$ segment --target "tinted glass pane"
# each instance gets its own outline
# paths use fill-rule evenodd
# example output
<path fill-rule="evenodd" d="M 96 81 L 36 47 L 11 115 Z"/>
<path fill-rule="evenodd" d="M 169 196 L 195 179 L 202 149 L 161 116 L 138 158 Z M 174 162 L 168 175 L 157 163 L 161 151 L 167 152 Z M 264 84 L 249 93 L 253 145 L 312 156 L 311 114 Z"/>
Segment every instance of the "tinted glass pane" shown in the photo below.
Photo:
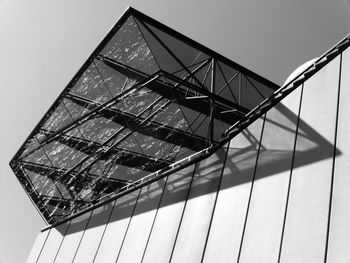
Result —
<path fill-rule="evenodd" d="M 263 94 L 255 87 L 251 81 L 244 76 L 242 78 L 242 104 L 247 108 L 251 109 L 255 107 L 260 102 L 264 100 Z"/>
<path fill-rule="evenodd" d="M 127 112 L 135 116 L 142 112 L 148 106 L 158 98 L 161 96 L 157 94 L 146 88 L 145 88 L 132 92 L 132 93 L 116 104 L 116 106 L 120 111 Z"/>
<path fill-rule="evenodd" d="M 41 195 L 49 197 L 61 197 L 61 195 L 58 190 L 53 181 L 44 176 L 40 174 L 38 174 L 28 170 L 26 170 L 26 173 L 30 179 L 34 187 L 40 196 Z"/>
<path fill-rule="evenodd" d="M 122 180 L 129 181 L 134 181 L 139 179 L 151 173 L 144 170 L 136 168 L 132 168 L 118 164 L 115 164 L 109 172 L 108 175 L 108 177 L 117 179 Z"/>
<path fill-rule="evenodd" d="M 158 69 L 157 65 L 150 50 L 139 29 L 135 21 L 131 15 L 126 21 L 119 29 L 103 50 L 101 54 L 119 62 L 146 73 L 151 74 L 157 71 Z"/>
<path fill-rule="evenodd" d="M 88 68 L 82 75 L 75 85 L 71 88 L 70 93 L 89 100 L 100 103 L 106 102 L 112 98 L 112 94 L 106 85 L 106 84 L 95 64 L 96 63 L 92 63 Z"/>
<path fill-rule="evenodd" d="M 216 80 L 218 85 L 216 87 L 216 92 L 219 96 L 235 102 L 237 103 L 240 101 L 239 96 L 239 72 L 223 63 L 219 62 L 218 64 L 217 62 L 216 74 Z"/>
<path fill-rule="evenodd" d="M 204 86 L 205 89 L 209 91 L 211 91 L 211 87 L 212 71 L 211 73 L 212 64 L 210 63 L 209 62 L 206 66 L 195 72 L 194 76 L 195 74 L 196 79 L 192 78 L 190 78 L 190 81 L 191 83 L 200 87 Z"/>
<path fill-rule="evenodd" d="M 23 156 L 27 154 L 35 149 L 39 147 L 39 145 L 40 141 L 46 137 L 44 131 L 40 130 L 40 131 L 30 138 L 27 141 L 24 145 L 23 150 L 23 151 L 21 154 L 21 156 Z"/>
<path fill-rule="evenodd" d="M 87 121 L 86 121 L 73 130 L 74 134 L 76 134 L 80 133 L 82 138 L 85 140 L 90 141 L 101 144 L 102 143 L 118 130 L 120 129 L 121 125 L 115 122 L 112 116 L 107 116 L 111 118 L 110 119 L 103 116 L 98 116 L 96 117 L 91 119 Z"/>
<path fill-rule="evenodd" d="M 51 164 L 50 160 L 49 160 L 47 155 L 42 148 L 38 148 L 38 149 L 34 151 L 26 157 L 25 156 L 24 161 L 37 164 L 46 165 L 51 165 Z"/>
<path fill-rule="evenodd" d="M 258 81 L 257 81 L 253 78 L 246 75 L 244 76 L 249 80 L 250 84 L 254 86 L 258 91 L 259 89 L 260 97 L 261 99 L 261 95 L 267 98 L 272 95 L 273 91 L 273 90 L 266 85 Z"/>
<path fill-rule="evenodd" d="M 161 42 L 171 51 L 166 55 L 174 57 L 181 61 L 179 63 L 181 66 L 190 67 L 200 59 L 208 58 L 208 56 L 204 54 L 200 51 L 192 47 L 178 39 L 177 39 L 153 26 L 149 24 L 145 23 L 147 27 L 151 30 L 150 34 L 152 35 L 153 39 L 156 39 L 160 44 Z M 157 50 L 152 50 L 158 62 L 157 54 Z M 174 71 L 181 69 L 182 68 L 178 68 Z"/>
<path fill-rule="evenodd" d="M 60 142 L 54 141 L 44 146 L 43 147 L 47 155 L 50 159 L 53 167 L 64 167 L 65 169 L 69 169 L 76 165 L 80 160 L 86 156 L 87 155 L 78 150 L 68 146 L 65 144 Z"/>
<path fill-rule="evenodd" d="M 106 65 L 102 62 L 98 60 L 95 60 L 95 63 L 98 69 L 98 70 L 107 86 L 109 91 L 111 92 L 113 96 L 117 96 L 118 95 L 123 91 L 135 85 L 136 81 L 135 79 L 130 78 L 126 76 L 120 72 Z"/>
<path fill-rule="evenodd" d="M 48 221 L 53 223 L 97 202 L 103 196 L 114 195 L 122 191 L 124 187 L 156 171 L 169 168 L 171 164 L 210 146 L 209 133 L 210 116 L 214 116 L 214 144 L 221 139 L 221 134 L 243 116 L 234 112 L 240 103 L 244 113 L 258 104 L 264 97 L 268 97 L 272 91 L 268 86 L 257 81 L 258 77 L 250 72 L 237 72 L 235 64 L 198 45 L 191 46 L 189 41 L 170 30 L 166 30 L 157 23 L 141 21 L 129 15 L 115 27 L 113 33 L 100 53 L 93 53 L 91 58 L 82 68 L 81 74 L 69 84 L 62 96 L 50 109 L 34 132 L 11 162 L 12 167 L 21 183 Z M 215 59 L 215 73 L 211 66 Z M 210 108 L 214 101 L 216 107 Z"/>
<path fill-rule="evenodd" d="M 155 37 L 156 36 L 152 35 L 153 31 L 151 32 L 147 29 L 144 26 L 140 21 L 135 18 L 135 22 L 136 20 L 138 25 L 142 33 L 151 51 L 154 56 L 154 58 L 161 69 L 168 72 L 174 72 L 183 70 L 183 68 L 179 62 L 171 56 L 164 46 L 161 45 Z"/>
<path fill-rule="evenodd" d="M 83 107 L 83 106 L 76 103 L 73 100 L 69 99 L 64 99 L 63 101 L 65 105 L 65 106 L 69 113 L 72 120 L 74 121 L 90 112 L 92 110 L 87 107 Z"/>
<path fill-rule="evenodd" d="M 66 107 L 63 101 L 59 103 L 57 107 L 51 112 L 50 116 L 47 121 L 43 124 L 42 128 L 45 130 L 52 131 L 56 131 L 72 123 L 72 120 Z"/>
<path fill-rule="evenodd" d="M 178 104 L 174 103 L 171 103 L 171 104 L 157 114 L 155 116 L 152 120 L 156 122 L 161 126 L 167 126 L 171 127 L 175 129 L 183 130 L 187 129 L 188 125 L 186 120 Z"/>
<path fill-rule="evenodd" d="M 238 85 L 239 84 L 233 81 L 236 79 L 238 80 L 238 72 L 230 70 L 230 73 L 227 72 L 225 75 L 224 72 L 223 68 L 225 68 L 221 63 L 217 63 L 216 65 L 215 86 L 215 94 L 216 94 L 233 102 L 238 103 L 238 100 L 237 95 L 234 91 L 234 87 Z"/>

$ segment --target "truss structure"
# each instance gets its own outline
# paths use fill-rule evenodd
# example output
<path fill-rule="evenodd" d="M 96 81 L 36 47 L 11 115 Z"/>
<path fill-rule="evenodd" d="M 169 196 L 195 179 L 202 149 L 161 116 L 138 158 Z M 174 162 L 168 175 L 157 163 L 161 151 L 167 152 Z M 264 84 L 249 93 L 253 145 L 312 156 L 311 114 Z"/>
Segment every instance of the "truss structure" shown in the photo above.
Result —
<path fill-rule="evenodd" d="M 205 157 L 225 142 L 228 133 L 232 133 L 232 127 L 246 118 L 249 113 L 273 94 L 279 88 L 271 82 L 130 7 L 123 15 L 84 64 L 41 120 L 11 161 L 10 165 L 27 193 L 47 223 L 56 224 L 99 204 L 99 206 L 119 195 L 156 180 L 201 158 Z"/>

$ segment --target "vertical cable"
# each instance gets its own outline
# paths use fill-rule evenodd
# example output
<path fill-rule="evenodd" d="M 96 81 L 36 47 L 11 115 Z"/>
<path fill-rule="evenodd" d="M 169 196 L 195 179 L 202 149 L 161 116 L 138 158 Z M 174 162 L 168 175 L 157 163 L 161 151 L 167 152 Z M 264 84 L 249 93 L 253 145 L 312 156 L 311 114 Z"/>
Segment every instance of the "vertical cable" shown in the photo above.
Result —
<path fill-rule="evenodd" d="M 86 230 L 88 226 L 94 210 L 93 209 L 90 214 L 86 225 L 83 231 L 83 233 L 80 239 L 75 253 L 73 257 L 72 261 L 73 263 L 77 254 L 81 243 L 84 237 Z"/>
<path fill-rule="evenodd" d="M 63 243 L 69 228 L 72 220 L 70 220 L 67 226 L 63 235 L 63 237 L 61 241 L 57 251 L 55 257 L 53 261 L 53 263 L 55 262 L 59 252 Z"/>
<path fill-rule="evenodd" d="M 94 263 L 96 258 L 96 257 L 98 253 L 100 247 L 105 234 L 106 230 L 108 226 L 112 215 L 115 207 L 117 204 L 118 199 L 114 201 L 112 205 L 111 211 L 109 215 L 102 234 L 100 240 L 100 241 L 97 247 L 93 260 Z"/>
<path fill-rule="evenodd" d="M 135 204 L 133 208 L 133 210 L 130 216 L 130 220 L 129 221 L 126 229 L 125 232 L 120 248 L 115 262 L 119 261 L 118 260 L 123 247 L 124 242 L 127 235 L 130 224 L 137 206 L 138 202 L 142 189 L 142 187 L 139 191 Z"/>
<path fill-rule="evenodd" d="M 52 161 L 49 157 L 44 148 L 44 146 L 41 148 L 49 162 L 50 162 L 52 168 L 56 168 L 55 167 L 52 162 Z M 55 184 L 55 187 L 60 195 L 63 200 L 64 198 L 64 197 L 60 190 L 58 186 L 56 185 L 57 181 L 53 180 L 52 179 L 54 186 Z M 40 143 L 36 135 L 34 136 L 38 143 Z M 47 175 L 46 178 L 48 178 Z M 50 197 L 49 195 L 48 197 Z M 40 196 L 40 193 L 39 194 Z"/>
<path fill-rule="evenodd" d="M 281 258 L 282 249 L 286 222 L 288 206 L 289 206 L 290 191 L 291 187 L 294 161 L 295 161 L 295 154 L 297 142 L 298 132 L 299 128 L 300 118 L 302 103 L 303 94 L 304 84 L 302 84 L 298 110 L 298 114 L 297 119 L 296 128 L 294 140 L 293 151 L 291 163 L 291 166 L 289 178 L 287 190 L 287 194 L 285 208 L 283 221 L 282 228 L 280 244 L 278 258 L 278 262 L 280 262 Z"/>
<path fill-rule="evenodd" d="M 238 263 L 240 260 L 240 259 L 243 243 L 247 222 L 252 196 L 257 168 L 259 157 L 261 145 L 264 129 L 266 118 L 266 113 L 265 113 L 261 130 L 261 132 L 258 150 L 257 151 L 257 155 L 254 170 L 252 180 L 249 197 L 248 201 L 246 214 L 242 232 L 242 234 L 237 261 Z"/>
<path fill-rule="evenodd" d="M 46 244 L 46 242 L 50 234 L 51 230 L 51 228 L 48 232 L 48 233 L 44 241 L 43 245 L 42 245 L 39 253 L 37 257 L 35 262 L 39 262 L 38 261 L 43 250 Z"/>
<path fill-rule="evenodd" d="M 178 228 L 176 234 L 174 242 L 171 253 L 170 257 L 169 262 L 171 262 L 174 250 L 175 250 L 175 248 L 178 236 L 182 222 L 184 215 L 188 200 L 190 194 L 193 181 L 195 172 L 196 172 L 198 165 L 198 163 L 197 162 L 194 166 L 194 171 L 193 169 L 191 180 L 190 182 L 188 191 L 186 196 L 186 200 L 184 206 L 181 216 Z"/>
<path fill-rule="evenodd" d="M 335 131 L 334 141 L 333 154 L 333 159 L 332 168 L 331 181 L 330 190 L 329 209 L 328 214 L 327 231 L 325 249 L 324 263 L 325 262 L 327 262 L 328 251 L 329 245 L 329 240 L 331 223 L 332 207 L 333 193 L 334 187 L 335 165 L 336 165 L 335 161 L 337 148 L 336 149 L 337 143 L 338 125 L 339 111 L 341 84 L 342 63 L 342 53 L 340 54 L 339 71 L 338 87 L 337 102 L 336 114 Z"/>
<path fill-rule="evenodd" d="M 223 162 L 223 164 L 219 181 L 218 186 L 215 197 L 214 205 L 212 211 L 211 217 L 210 219 L 209 226 L 206 238 L 204 248 L 202 253 L 201 262 L 203 262 L 206 250 L 209 237 L 211 229 L 212 223 L 214 216 L 217 202 L 219 194 L 221 187 L 224 171 L 228 154 L 229 150 L 230 142 L 228 142 L 227 144 L 226 153 Z"/>
<path fill-rule="evenodd" d="M 164 186 L 162 190 L 162 191 L 158 204 L 155 215 L 154 216 L 151 227 L 150 232 L 147 239 L 143 254 L 141 260 L 141 262 L 143 262 L 146 252 L 148 245 L 153 229 L 158 213 L 162 200 L 165 190 L 169 176 L 171 176 L 170 174 L 168 177 L 167 175 L 165 182 L 164 181 Z"/>

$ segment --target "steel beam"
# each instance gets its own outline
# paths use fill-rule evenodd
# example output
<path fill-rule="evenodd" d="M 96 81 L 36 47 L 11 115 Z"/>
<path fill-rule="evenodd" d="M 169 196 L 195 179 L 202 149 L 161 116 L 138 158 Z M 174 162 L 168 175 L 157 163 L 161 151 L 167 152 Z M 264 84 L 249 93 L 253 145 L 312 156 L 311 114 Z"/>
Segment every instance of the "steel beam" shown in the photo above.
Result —
<path fill-rule="evenodd" d="M 202 87 L 191 83 L 187 81 L 192 75 L 188 75 L 182 79 L 174 75 L 160 69 L 157 73 L 160 75 L 163 75 L 177 83 L 172 88 L 179 89 L 184 89 L 179 85 L 182 85 L 187 88 L 191 89 L 193 92 L 197 92 L 201 94 L 209 97 L 213 97 L 214 99 L 227 107 L 241 111 L 243 113 L 249 112 L 249 109 L 245 108 L 242 106 L 229 100 L 219 96 L 214 93 L 210 92 L 206 87 Z M 111 68 L 123 74 L 124 75 L 134 79 L 141 80 L 150 76 L 147 74 L 116 61 L 104 56 L 98 56 L 97 58 Z M 198 67 L 190 73 L 194 74 L 206 65 L 209 61 L 203 63 Z M 152 83 L 156 82 L 161 84 L 161 82 L 158 78 L 156 81 L 152 81 Z"/>
<path fill-rule="evenodd" d="M 187 107 L 191 109 L 202 113 L 208 116 L 210 115 L 209 104 L 210 104 L 209 99 L 214 99 L 217 103 L 216 107 L 217 109 L 214 114 L 215 117 L 231 125 L 235 123 L 238 119 L 228 118 L 221 116 L 219 112 L 227 110 L 235 109 L 242 114 L 237 116 L 243 115 L 249 112 L 249 109 L 230 101 L 196 85 L 190 83 L 162 70 L 156 73 L 162 75 L 171 81 L 165 82 L 160 79 L 156 79 L 148 84 L 147 88 L 155 92 L 168 99 L 174 99 L 171 95 L 170 89 L 176 95 L 176 99 L 179 103 L 179 104 Z M 98 59 L 104 62 L 108 66 L 117 71 L 118 71 L 131 78 L 138 79 L 145 78 L 146 74 L 131 68 L 105 57 L 99 56 Z M 187 96 L 193 97 L 197 97 L 196 93 L 200 93 L 203 97 L 207 95 L 208 99 L 199 100 L 195 104 L 186 100 Z M 177 84 L 169 84 L 173 81 Z"/>
<path fill-rule="evenodd" d="M 212 145 L 214 141 L 214 121 L 215 103 L 215 99 L 213 95 L 210 100 L 210 111 L 209 130 L 209 139 L 210 145 Z M 215 94 L 215 71 L 215 60 L 213 57 L 211 65 L 211 88 L 210 92 L 213 94 Z"/>
<path fill-rule="evenodd" d="M 149 172 L 153 172 L 157 170 L 161 169 L 171 164 L 172 162 L 168 160 L 156 158 L 138 153 L 119 148 L 114 147 L 109 154 L 102 155 L 100 160 L 107 160 L 111 158 L 111 156 L 116 156 L 116 158 L 113 158 L 113 163 L 144 170 Z M 57 141 L 79 151 L 83 152 L 88 155 L 92 155 L 102 147 L 104 147 L 99 143 L 93 142 L 75 137 L 64 135 L 56 138 Z"/>

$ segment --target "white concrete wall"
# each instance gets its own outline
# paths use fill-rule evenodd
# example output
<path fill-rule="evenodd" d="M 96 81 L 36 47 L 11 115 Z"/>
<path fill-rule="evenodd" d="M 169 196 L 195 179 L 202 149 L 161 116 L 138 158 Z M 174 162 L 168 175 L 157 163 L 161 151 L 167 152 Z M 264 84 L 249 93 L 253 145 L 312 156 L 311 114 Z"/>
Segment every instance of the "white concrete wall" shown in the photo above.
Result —
<path fill-rule="evenodd" d="M 350 48 L 332 61 L 261 118 L 255 122 L 223 148 L 209 158 L 107 205 L 64 225 L 40 234 L 27 261 L 30 262 L 217 262 L 325 262 L 350 262 L 350 179 L 348 175 L 350 168 L 350 136 L 347 117 L 350 112 Z"/>
<path fill-rule="evenodd" d="M 328 253 L 327 258 L 329 262 L 347 262 L 350 258 L 350 219 L 350 178 L 349 174 L 350 168 L 350 126 L 349 122 L 350 104 L 350 47 L 342 55 L 339 101 L 338 122 L 336 137 L 336 147 L 341 153 L 336 156 L 334 166 L 334 180 L 333 193 L 331 201 L 331 217 L 329 234 Z"/>
<path fill-rule="evenodd" d="M 303 132 L 307 132 L 307 129 L 313 129 L 326 140 L 332 144 L 334 144 L 337 106 L 337 99 L 339 75 L 339 57 L 331 62 L 316 75 L 304 84 L 303 94 L 300 117 L 304 124 L 300 123 L 298 132 L 293 167 L 290 192 L 282 250 L 281 258 L 283 262 L 322 262 L 325 256 L 325 249 L 327 240 L 327 230 L 330 196 L 330 191 L 332 175 L 333 157 L 333 153 L 334 149 L 333 145 L 327 146 L 317 146 L 317 140 L 315 146 L 309 150 L 311 154 L 304 156 L 303 151 L 308 149 L 310 143 L 304 141 L 309 139 L 304 136 Z M 312 158 L 328 153 L 329 157 L 313 162 Z"/>

